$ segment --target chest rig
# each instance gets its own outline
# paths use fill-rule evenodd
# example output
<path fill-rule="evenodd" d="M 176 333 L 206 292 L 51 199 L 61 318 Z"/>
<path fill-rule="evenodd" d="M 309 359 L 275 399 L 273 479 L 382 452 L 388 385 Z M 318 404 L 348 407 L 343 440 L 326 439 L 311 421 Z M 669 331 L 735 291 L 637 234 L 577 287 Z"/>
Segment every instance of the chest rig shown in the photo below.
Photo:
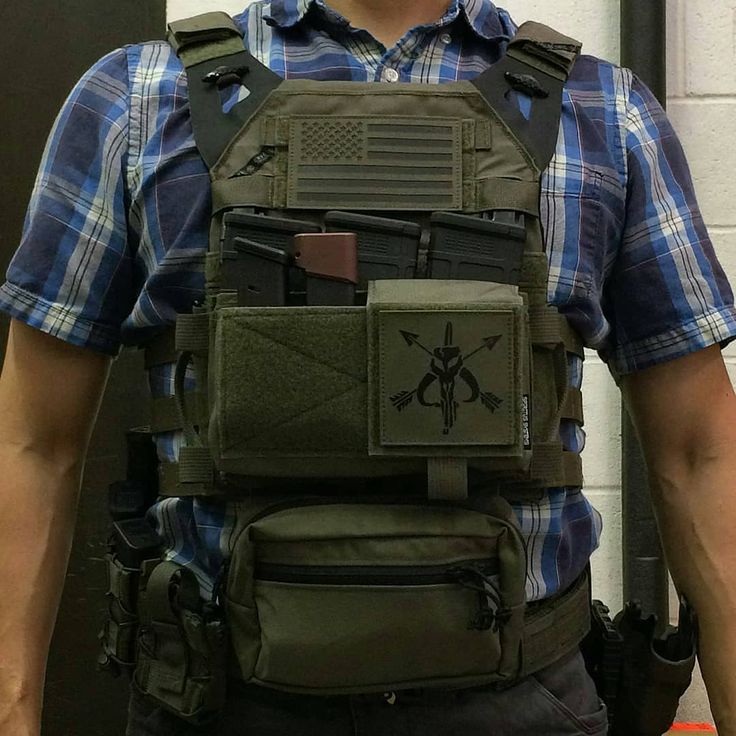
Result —
<path fill-rule="evenodd" d="M 510 498 L 557 486 L 581 486 L 582 476 L 579 455 L 563 451 L 558 432 L 562 418 L 582 423 L 581 394 L 567 385 L 566 350 L 582 356 L 582 343 L 563 317 L 546 302 L 548 269 L 539 219 L 540 175 L 555 151 L 562 90 L 580 45 L 539 24 L 524 24 L 502 59 L 474 81 L 438 85 L 284 81 L 243 50 L 242 35 L 226 15 L 214 13 L 173 24 L 169 38 L 187 68 L 195 139 L 212 175 L 213 214 L 204 304 L 178 319 L 175 344 L 180 357 L 176 398 L 154 403 L 154 430 L 184 429 L 186 440 L 178 464 L 164 468 L 162 488 L 172 495 L 220 495 L 304 481 L 370 483 L 380 487 L 380 479 L 412 478 L 434 498 L 463 499 L 474 485 L 493 487 Z M 248 96 L 225 114 L 222 107 L 223 89 L 242 84 Z M 193 361 L 198 382 L 195 393 L 184 392 L 184 367 Z M 528 117 L 521 113 L 519 99 L 532 102 Z"/>
<path fill-rule="evenodd" d="M 235 521 L 220 597 L 230 629 L 230 673 L 254 685 L 315 694 L 382 692 L 419 687 L 456 687 L 511 681 L 549 664 L 578 644 L 588 628 L 587 582 L 583 579 L 547 607 L 525 606 L 526 550 L 508 498 L 537 497 L 546 487 L 582 485 L 579 457 L 563 450 L 559 437 L 560 420 L 582 421 L 580 393 L 568 387 L 567 352 L 582 354 L 581 341 L 557 310 L 547 305 L 547 264 L 539 218 L 540 177 L 555 150 L 564 85 L 580 45 L 537 23 L 523 26 L 502 59 L 474 81 L 433 86 L 282 80 L 244 51 L 241 33 L 226 14 L 214 13 L 175 23 L 168 36 L 187 70 L 195 140 L 211 174 L 213 210 L 204 302 L 176 320 L 176 396 L 154 404 L 153 431 L 184 430 L 179 462 L 162 468 L 162 494 L 231 500 Z M 165 562 L 152 575 L 142 596 L 151 610 L 146 629 L 155 634 L 139 650 L 137 686 L 179 714 L 194 715 L 217 706 L 225 689 L 200 637 L 168 611 L 173 584 L 192 575 Z M 171 348 L 164 339 L 148 350 L 148 365 L 170 360 Z M 171 655 L 177 630 L 198 656 Z M 222 111 L 234 84 L 244 98 L 227 112 Z M 193 363 L 197 389 L 186 391 L 186 371 Z"/>

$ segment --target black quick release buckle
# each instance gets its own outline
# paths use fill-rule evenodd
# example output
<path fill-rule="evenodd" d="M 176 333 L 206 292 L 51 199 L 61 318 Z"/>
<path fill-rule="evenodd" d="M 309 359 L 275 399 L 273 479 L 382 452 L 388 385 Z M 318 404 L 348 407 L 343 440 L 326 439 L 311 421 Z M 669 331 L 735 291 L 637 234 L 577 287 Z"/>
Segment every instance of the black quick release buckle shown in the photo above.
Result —
<path fill-rule="evenodd" d="M 515 91 L 524 93 L 533 98 L 545 99 L 549 97 L 549 93 L 540 83 L 535 77 L 529 74 L 522 74 L 510 72 L 505 72 L 505 79 Z"/>
<path fill-rule="evenodd" d="M 224 66 L 220 66 L 203 77 L 202 81 L 207 84 L 214 84 L 220 89 L 242 82 L 243 77 L 249 73 L 249 66 L 232 67 Z"/>

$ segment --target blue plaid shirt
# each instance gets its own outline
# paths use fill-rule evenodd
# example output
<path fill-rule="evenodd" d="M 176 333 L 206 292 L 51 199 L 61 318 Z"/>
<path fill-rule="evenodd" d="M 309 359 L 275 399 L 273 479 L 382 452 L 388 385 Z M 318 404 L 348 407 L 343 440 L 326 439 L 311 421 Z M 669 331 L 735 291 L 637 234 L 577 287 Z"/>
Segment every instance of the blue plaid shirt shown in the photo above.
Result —
<path fill-rule="evenodd" d="M 209 177 L 191 136 L 186 77 L 180 63 L 165 42 L 130 45 L 103 58 L 80 80 L 61 112 L 50 137 L 28 213 L 22 242 L 0 290 L 0 307 L 15 318 L 72 343 L 115 356 L 122 344 L 138 344 L 201 298 L 210 204 Z M 731 291 L 717 260 L 697 206 L 687 165 L 673 129 L 649 91 L 628 71 L 590 57 L 582 57 L 566 89 L 557 152 L 543 179 L 542 216 L 550 265 L 549 300 L 568 316 L 589 347 L 598 350 L 615 375 L 630 373 L 736 337 L 736 318 Z M 236 18 L 251 52 L 283 77 L 382 82 L 397 73 L 400 81 L 434 84 L 473 78 L 498 59 L 516 28 L 508 14 L 487 0 L 454 0 L 440 22 L 412 29 L 389 50 L 365 32 L 354 28 L 318 0 L 259 0 Z M 575 580 L 599 542 L 601 519 L 577 488 L 554 488 L 540 501 L 515 507 L 528 547 L 528 599 L 549 597 Z M 192 567 L 206 595 L 227 551 L 232 524 L 232 509 L 191 499 L 165 499 L 151 511 L 171 558 Z M 150 373 L 151 392 L 158 396 L 172 394 L 172 370 L 166 366 Z M 563 442 L 569 450 L 582 451 L 585 434 L 573 424 L 562 426 Z M 175 460 L 181 438 L 174 433 L 158 438 L 161 458 Z M 582 381 L 582 364 L 572 361 L 574 385 Z"/>

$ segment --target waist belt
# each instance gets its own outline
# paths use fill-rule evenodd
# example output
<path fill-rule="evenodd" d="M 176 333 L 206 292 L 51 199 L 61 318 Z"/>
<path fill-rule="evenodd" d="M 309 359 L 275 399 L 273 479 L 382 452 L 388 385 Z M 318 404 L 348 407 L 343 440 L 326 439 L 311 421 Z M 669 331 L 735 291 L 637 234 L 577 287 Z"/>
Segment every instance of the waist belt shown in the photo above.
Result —
<path fill-rule="evenodd" d="M 579 645 L 590 629 L 590 573 L 586 570 L 573 585 L 563 592 L 546 600 L 529 604 L 526 609 L 522 642 L 522 671 L 519 677 L 526 677 L 552 664 L 571 650 Z"/>

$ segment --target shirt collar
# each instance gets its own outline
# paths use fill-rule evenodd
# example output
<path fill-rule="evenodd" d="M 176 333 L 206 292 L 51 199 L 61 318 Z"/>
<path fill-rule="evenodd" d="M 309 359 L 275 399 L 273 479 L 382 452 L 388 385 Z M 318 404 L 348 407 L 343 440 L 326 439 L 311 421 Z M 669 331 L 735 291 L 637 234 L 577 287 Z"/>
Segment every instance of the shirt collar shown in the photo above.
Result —
<path fill-rule="evenodd" d="M 478 36 L 487 40 L 500 41 L 508 41 L 515 35 L 517 28 L 507 11 L 497 7 L 489 0 L 456 0 L 469 24 Z"/>
<path fill-rule="evenodd" d="M 453 21 L 462 13 L 469 25 L 477 35 L 487 40 L 501 41 L 510 39 L 516 33 L 516 28 L 507 11 L 496 7 L 491 0 L 452 0 L 450 6 L 438 25 L 443 26 Z M 318 0 L 271 0 L 270 11 L 265 20 L 276 27 L 283 29 L 294 27 L 302 21 L 310 8 Z M 325 4 L 329 5 L 329 0 Z"/>
<path fill-rule="evenodd" d="M 264 19 L 271 25 L 282 29 L 291 28 L 300 22 L 304 17 L 312 4 L 315 0 L 272 0 L 270 4 L 270 10 Z"/>

